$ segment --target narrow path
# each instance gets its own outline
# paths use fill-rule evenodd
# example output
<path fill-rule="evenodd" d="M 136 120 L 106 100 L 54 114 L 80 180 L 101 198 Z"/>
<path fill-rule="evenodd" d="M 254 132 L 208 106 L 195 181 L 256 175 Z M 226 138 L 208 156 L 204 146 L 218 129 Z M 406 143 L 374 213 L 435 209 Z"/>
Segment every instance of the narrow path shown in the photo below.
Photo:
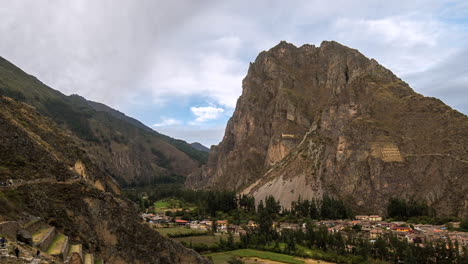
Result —
<path fill-rule="evenodd" d="M 56 184 L 72 184 L 77 182 L 84 181 L 82 178 L 66 180 L 67 181 L 58 181 L 54 178 L 43 178 L 39 179 L 26 181 L 22 180 L 18 182 L 5 186 L 0 186 L 0 189 L 13 189 L 26 185 L 41 184 L 45 183 Z"/>

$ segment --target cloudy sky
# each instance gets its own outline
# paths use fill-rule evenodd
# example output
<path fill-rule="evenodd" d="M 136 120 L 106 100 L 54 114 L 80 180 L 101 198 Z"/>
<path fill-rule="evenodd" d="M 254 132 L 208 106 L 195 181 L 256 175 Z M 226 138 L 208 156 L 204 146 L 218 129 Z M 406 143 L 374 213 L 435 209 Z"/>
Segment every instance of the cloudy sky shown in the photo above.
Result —
<path fill-rule="evenodd" d="M 237 99 L 241 92 L 241 80 L 245 76 L 249 62 L 254 61 L 257 54 L 285 40 L 299 46 L 306 43 L 320 45 L 322 40 L 334 40 L 359 50 L 367 56 L 374 58 L 406 81 L 419 93 L 439 98 L 460 112 L 468 114 L 468 1 L 399 1 L 362 0 L 358 1 L 291 1 L 247 1 L 159 0 L 147 1 L 124 0 L 22 1 L 0 0 L 0 55 L 55 89 L 67 94 L 79 94 L 91 100 L 102 102 L 140 120 L 160 132 L 192 142 L 198 141 L 208 146 L 221 140 L 227 120 L 232 114 Z"/>

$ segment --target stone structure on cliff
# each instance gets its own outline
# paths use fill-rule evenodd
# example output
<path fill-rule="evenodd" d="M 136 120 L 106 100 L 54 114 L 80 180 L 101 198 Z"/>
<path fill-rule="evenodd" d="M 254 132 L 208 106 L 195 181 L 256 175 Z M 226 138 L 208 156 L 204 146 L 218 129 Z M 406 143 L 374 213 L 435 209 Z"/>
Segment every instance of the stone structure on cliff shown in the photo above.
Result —
<path fill-rule="evenodd" d="M 243 81 L 243 92 L 237 103 L 236 110 L 228 123 L 222 143 L 211 148 L 208 164 L 190 175 L 186 182 L 187 187 L 217 189 L 226 188 L 253 195 L 258 202 L 269 194 L 280 200 L 283 206 L 288 207 L 293 200 L 319 198 L 326 194 L 343 200 L 357 212 L 366 213 L 384 212 L 389 199 L 393 197 L 413 198 L 426 202 L 435 208 L 440 215 L 468 216 L 468 117 L 452 109 L 439 100 L 418 94 L 389 70 L 355 50 L 334 42 L 324 41 L 319 48 L 308 44 L 299 47 L 283 42 L 268 51 L 260 53 Z"/>

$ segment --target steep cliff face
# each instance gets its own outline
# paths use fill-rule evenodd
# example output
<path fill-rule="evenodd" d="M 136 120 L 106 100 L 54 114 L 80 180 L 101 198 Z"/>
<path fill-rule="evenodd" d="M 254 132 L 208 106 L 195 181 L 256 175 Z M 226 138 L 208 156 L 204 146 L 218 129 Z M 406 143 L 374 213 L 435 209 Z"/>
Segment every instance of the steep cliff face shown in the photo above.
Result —
<path fill-rule="evenodd" d="M 120 189 L 111 176 L 92 161 L 87 152 L 76 143 L 74 136 L 62 129 L 52 120 L 43 116 L 30 106 L 7 97 L 0 96 L 0 221 L 16 221 L 20 223 L 29 223 L 33 219 L 40 219 L 41 223 L 51 225 L 70 238 L 70 240 L 82 244 L 87 251 L 104 259 L 106 263 L 209 263 L 193 251 L 185 248 L 178 243 L 164 237 L 142 222 L 134 205 L 129 201 L 120 195 Z"/>
<path fill-rule="evenodd" d="M 148 184 L 163 181 L 179 181 L 193 170 L 206 162 L 207 153 L 195 149 L 184 141 L 171 138 L 155 131 L 136 120 L 103 104 L 89 101 L 77 95 L 66 96 L 59 92 L 50 88 L 4 59 L 0 57 L 0 95 L 4 95 L 36 107 L 38 112 L 53 119 L 59 126 L 75 136 L 75 141 L 79 142 L 82 148 L 88 151 L 90 157 L 101 169 L 106 171 L 114 177 L 121 185 Z"/>
<path fill-rule="evenodd" d="M 254 195 L 258 201 L 272 194 L 288 208 L 291 201 L 300 198 L 320 198 L 325 193 L 344 200 L 348 205 L 363 213 L 383 212 L 390 197 L 401 197 L 421 199 L 435 207 L 440 214 L 468 215 L 468 118 L 434 98 L 428 98 L 416 93 L 405 83 L 374 60 L 370 60 L 357 51 L 333 42 L 323 42 L 320 47 L 305 45 L 299 48 L 284 41 L 269 51 L 261 53 L 250 67 L 247 75 L 243 82 L 243 93 L 239 99 L 233 116 L 228 123 L 223 141 L 211 151 L 207 165 L 187 178 L 186 185 L 193 188 L 227 188 Z"/>

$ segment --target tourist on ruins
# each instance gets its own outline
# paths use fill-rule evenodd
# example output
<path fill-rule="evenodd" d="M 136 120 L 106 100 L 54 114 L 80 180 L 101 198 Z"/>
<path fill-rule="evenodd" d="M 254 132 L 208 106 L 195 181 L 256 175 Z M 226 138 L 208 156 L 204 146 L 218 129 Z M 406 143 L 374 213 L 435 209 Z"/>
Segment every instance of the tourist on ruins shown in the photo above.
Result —
<path fill-rule="evenodd" d="M 2 236 L 0 239 L 0 245 L 3 249 L 5 246 L 6 241 L 5 237 Z"/>
<path fill-rule="evenodd" d="M 18 259 L 19 257 L 20 251 L 18 247 L 16 247 L 14 251 L 15 251 L 15 254 Z"/>
<path fill-rule="evenodd" d="M 37 250 L 36 255 L 36 257 L 39 257 L 40 255 L 40 250 Z"/>

